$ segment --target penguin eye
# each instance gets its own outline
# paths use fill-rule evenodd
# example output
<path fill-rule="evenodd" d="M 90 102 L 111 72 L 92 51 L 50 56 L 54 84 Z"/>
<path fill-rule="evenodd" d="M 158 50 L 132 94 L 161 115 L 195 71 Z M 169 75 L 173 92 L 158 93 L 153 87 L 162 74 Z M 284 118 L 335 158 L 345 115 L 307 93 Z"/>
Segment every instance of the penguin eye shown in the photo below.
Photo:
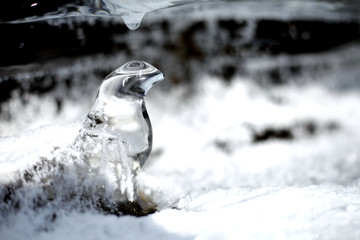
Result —
<path fill-rule="evenodd" d="M 127 66 L 130 68 L 139 68 L 140 65 L 141 67 L 141 63 L 139 62 L 132 62 Z"/>
<path fill-rule="evenodd" d="M 146 68 L 146 66 L 144 62 L 138 61 L 132 61 L 128 63 L 124 68 L 125 71 L 136 71 L 145 70 Z"/>

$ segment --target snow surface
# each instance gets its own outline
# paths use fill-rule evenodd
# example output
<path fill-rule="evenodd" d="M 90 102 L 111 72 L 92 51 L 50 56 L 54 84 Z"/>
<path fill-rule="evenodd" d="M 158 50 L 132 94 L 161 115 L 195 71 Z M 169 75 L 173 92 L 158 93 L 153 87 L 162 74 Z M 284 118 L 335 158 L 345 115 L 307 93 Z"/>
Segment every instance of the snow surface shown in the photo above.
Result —
<path fill-rule="evenodd" d="M 152 155 L 137 179 L 138 188 L 151 201 L 157 204 L 159 211 L 144 217 L 105 215 L 96 211 L 52 205 L 35 210 L 24 207 L 12 215 L 0 215 L 0 239 L 197 239 L 359 239 L 360 210 L 359 179 L 360 108 L 360 93 L 355 90 L 337 91 L 327 87 L 326 80 L 304 84 L 289 84 L 277 87 L 265 88 L 257 85 L 249 79 L 238 78 L 229 83 L 205 75 L 195 86 L 191 86 L 194 94 L 190 95 L 188 87 L 180 86 L 167 92 L 155 91 L 147 99 L 148 110 L 153 124 L 154 146 Z M 38 156 L 48 156 L 53 146 L 65 146 L 71 143 L 79 128 L 79 123 L 69 125 L 58 125 L 48 126 L 26 132 L 16 137 L 4 137 L 0 139 L 0 178 L 3 183 L 9 180 L 13 170 L 22 170 L 36 162 Z M 294 130 L 294 139 L 274 139 L 262 142 L 253 142 L 253 133 L 268 127 L 288 127 Z M 319 128 L 311 136 L 299 126 L 306 121 L 315 122 Z M 331 129 L 321 128 L 330 123 L 337 126 Z"/>

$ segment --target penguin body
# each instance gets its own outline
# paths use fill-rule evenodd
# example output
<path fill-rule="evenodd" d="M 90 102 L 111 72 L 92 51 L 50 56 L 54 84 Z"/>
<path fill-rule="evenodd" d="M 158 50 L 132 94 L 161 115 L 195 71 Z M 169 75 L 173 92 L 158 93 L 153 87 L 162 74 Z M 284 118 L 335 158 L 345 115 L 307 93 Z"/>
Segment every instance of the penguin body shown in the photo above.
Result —
<path fill-rule="evenodd" d="M 99 90 L 93 106 L 87 116 L 82 129 L 83 135 L 90 137 L 93 141 L 97 142 L 101 141 L 101 145 L 104 145 L 104 139 L 112 143 L 120 144 L 122 149 L 133 162 L 133 169 L 137 169 L 143 166 L 151 151 L 152 147 L 152 129 L 150 120 L 147 112 L 144 98 L 150 88 L 163 80 L 163 74 L 153 66 L 143 61 L 132 61 L 125 64 L 107 76 L 102 83 Z M 117 162 L 114 158 L 109 160 Z M 95 148 L 91 145 L 90 148 Z"/>

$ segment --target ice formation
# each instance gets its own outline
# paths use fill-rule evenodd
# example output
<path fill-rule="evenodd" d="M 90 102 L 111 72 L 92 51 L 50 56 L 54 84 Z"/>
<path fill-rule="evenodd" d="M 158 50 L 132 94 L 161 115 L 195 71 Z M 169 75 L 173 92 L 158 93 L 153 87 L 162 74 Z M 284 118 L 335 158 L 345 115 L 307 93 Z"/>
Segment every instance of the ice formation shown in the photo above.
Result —
<path fill-rule="evenodd" d="M 193 1 L 189 0 L 183 0 L 181 1 L 177 0 L 173 1 L 165 0 L 134 0 L 136 1 L 130 0 L 120 0 L 122 1 L 114 0 L 109 0 L 105 1 L 100 1 L 101 5 L 102 3 L 106 9 L 110 9 L 109 13 L 112 15 L 116 15 L 119 14 L 122 18 L 129 29 L 134 30 L 138 28 L 145 14 L 152 11 L 168 7 L 179 4 Z M 121 12 L 125 10 L 125 13 Z"/>
<path fill-rule="evenodd" d="M 80 138 L 85 141 L 90 141 L 86 146 L 89 150 L 84 152 L 92 152 L 90 159 L 94 159 L 89 161 L 91 162 L 104 157 L 93 153 L 91 150 L 96 150 L 97 145 L 93 146 L 92 142 L 101 142 L 106 141 L 106 147 L 114 146 L 119 153 L 124 152 L 127 158 L 131 159 L 132 170 L 139 169 L 145 162 L 151 152 L 152 144 L 152 130 L 150 120 L 146 108 L 144 98 L 149 89 L 156 84 L 163 80 L 163 76 L 161 72 L 151 65 L 142 61 L 131 61 L 122 66 L 106 77 L 99 90 L 98 95 L 93 106 L 88 114 L 81 131 Z M 118 161 L 119 156 L 109 156 L 110 161 Z M 115 154 L 110 149 L 111 154 Z"/>
<path fill-rule="evenodd" d="M 82 157 L 86 163 L 85 171 L 89 171 L 93 174 L 98 174 L 104 166 L 109 166 L 115 175 L 116 186 L 120 191 L 119 198 L 126 192 L 128 200 L 134 201 L 133 183 L 132 179 L 135 172 L 143 166 L 151 151 L 152 145 L 152 130 L 150 120 L 146 108 L 144 98 L 149 89 L 156 84 L 163 80 L 163 76 L 161 72 L 151 65 L 142 61 L 130 61 L 119 68 L 106 77 L 101 85 L 95 102 L 83 124 L 82 128 L 76 142 L 76 148 L 81 150 L 83 154 Z"/>
<path fill-rule="evenodd" d="M 63 1 L 55 2 L 53 4 L 58 7 L 56 9 L 43 7 L 44 4 L 38 4 L 35 2 L 32 4 L 22 4 L 21 9 L 14 9 L 10 6 L 4 5 L 4 9 L 10 8 L 8 12 L 21 10 L 22 14 L 14 14 L 11 16 L 6 16 L 4 21 L 16 22 L 26 22 L 42 20 L 56 19 L 74 16 L 104 16 L 121 17 L 128 28 L 134 30 L 139 27 L 143 17 L 146 13 L 160 9 L 183 4 L 194 2 L 197 0 L 137 0 L 133 1 L 129 0 L 91 0 L 89 1 L 73 3 L 73 2 L 64 4 Z M 31 16 L 31 15 L 34 9 L 43 13 Z M 4 16 L 0 16 L 0 23 L 2 19 Z"/>

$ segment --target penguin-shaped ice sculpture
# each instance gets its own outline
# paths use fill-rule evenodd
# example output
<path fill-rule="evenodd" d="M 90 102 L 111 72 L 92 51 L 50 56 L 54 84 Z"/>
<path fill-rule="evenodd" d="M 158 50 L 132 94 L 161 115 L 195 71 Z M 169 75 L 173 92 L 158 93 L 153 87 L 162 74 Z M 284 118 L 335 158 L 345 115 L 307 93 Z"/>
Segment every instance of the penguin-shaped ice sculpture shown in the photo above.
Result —
<path fill-rule="evenodd" d="M 143 166 L 151 151 L 152 145 L 152 129 L 149 117 L 146 108 L 144 98 L 150 88 L 164 79 L 163 74 L 157 69 L 148 63 L 141 61 L 130 61 L 117 69 L 107 76 L 102 83 L 99 90 L 93 106 L 88 114 L 81 131 L 83 150 L 91 154 L 87 157 L 91 167 L 96 168 L 97 163 L 104 158 L 104 154 L 108 156 L 111 163 L 117 159 L 127 157 L 130 161 L 122 161 L 133 165 L 126 167 L 136 170 Z"/>

